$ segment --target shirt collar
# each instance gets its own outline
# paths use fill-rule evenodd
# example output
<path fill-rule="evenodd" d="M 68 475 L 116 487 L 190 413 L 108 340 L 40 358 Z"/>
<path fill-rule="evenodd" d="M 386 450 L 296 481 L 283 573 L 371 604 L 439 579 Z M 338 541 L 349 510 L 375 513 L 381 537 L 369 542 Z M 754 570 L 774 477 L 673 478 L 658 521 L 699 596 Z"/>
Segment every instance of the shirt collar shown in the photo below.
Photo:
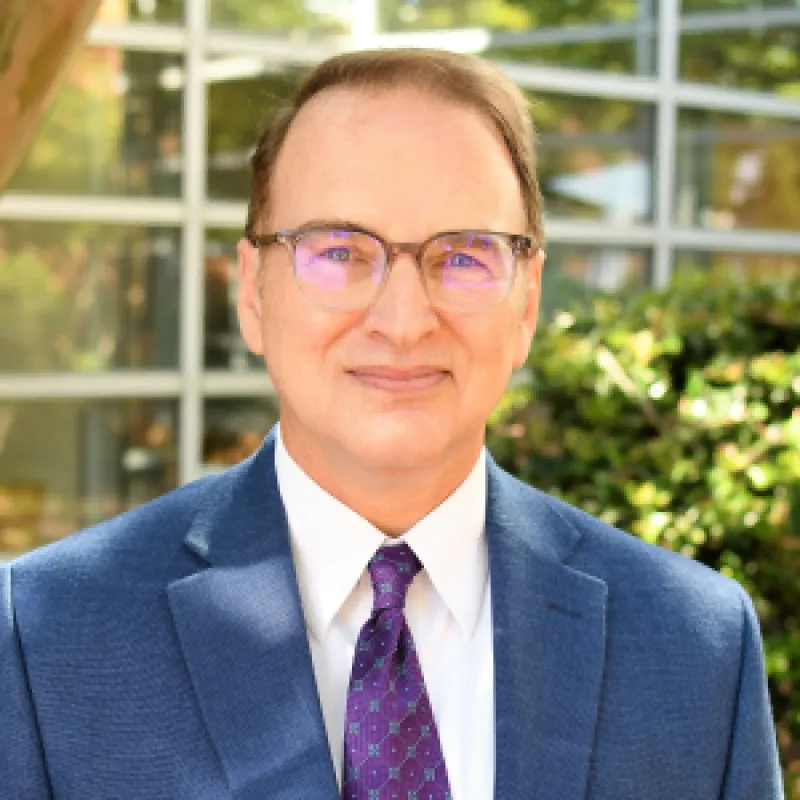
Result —
<path fill-rule="evenodd" d="M 374 526 L 313 481 L 290 456 L 284 445 L 278 428 L 276 436 L 275 462 L 278 485 L 286 510 L 293 553 L 305 618 L 312 635 L 319 640 L 324 639 L 331 623 L 353 590 L 377 548 L 390 541 Z M 484 534 L 486 501 L 486 456 L 483 448 L 475 465 L 461 485 L 441 504 L 398 539 L 407 542 L 420 559 L 435 589 L 468 638 L 472 636 L 478 621 L 488 577 L 488 558 Z"/>

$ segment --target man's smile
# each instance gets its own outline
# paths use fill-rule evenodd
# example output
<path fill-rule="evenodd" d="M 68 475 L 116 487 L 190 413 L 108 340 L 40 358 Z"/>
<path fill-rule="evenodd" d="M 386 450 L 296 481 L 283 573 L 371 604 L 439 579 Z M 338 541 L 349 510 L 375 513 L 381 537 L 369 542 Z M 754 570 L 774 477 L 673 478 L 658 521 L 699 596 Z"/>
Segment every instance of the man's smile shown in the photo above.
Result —
<path fill-rule="evenodd" d="M 436 367 L 421 366 L 402 368 L 377 365 L 358 367 L 347 370 L 347 374 L 351 376 L 363 386 L 392 394 L 404 395 L 424 393 L 441 385 L 450 374 L 447 370 Z"/>

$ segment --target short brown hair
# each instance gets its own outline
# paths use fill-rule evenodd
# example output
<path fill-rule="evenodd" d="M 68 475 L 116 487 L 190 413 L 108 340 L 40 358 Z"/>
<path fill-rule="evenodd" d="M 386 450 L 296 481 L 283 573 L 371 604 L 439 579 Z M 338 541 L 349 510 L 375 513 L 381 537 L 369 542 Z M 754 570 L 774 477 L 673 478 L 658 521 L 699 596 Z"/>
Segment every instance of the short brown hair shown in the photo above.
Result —
<path fill-rule="evenodd" d="M 302 107 L 316 95 L 329 88 L 385 89 L 396 87 L 413 87 L 477 111 L 490 120 L 501 135 L 510 155 L 519 183 L 526 213 L 527 231 L 533 238 L 536 247 L 543 246 L 542 201 L 535 170 L 534 132 L 525 95 L 509 78 L 496 67 L 477 57 L 440 50 L 408 48 L 350 52 L 332 57 L 318 65 L 299 85 L 290 103 L 278 111 L 259 138 L 251 163 L 251 183 L 246 232 L 255 235 L 258 222 L 269 210 L 271 176 L 290 127 Z"/>

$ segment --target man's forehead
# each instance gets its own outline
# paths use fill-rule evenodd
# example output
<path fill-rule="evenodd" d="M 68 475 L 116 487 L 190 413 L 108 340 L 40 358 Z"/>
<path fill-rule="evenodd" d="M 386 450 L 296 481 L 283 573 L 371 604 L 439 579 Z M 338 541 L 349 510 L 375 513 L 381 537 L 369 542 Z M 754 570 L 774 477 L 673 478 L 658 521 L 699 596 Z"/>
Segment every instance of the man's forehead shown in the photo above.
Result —
<path fill-rule="evenodd" d="M 289 131 L 290 136 L 292 131 L 314 126 L 330 126 L 332 122 L 354 126 L 373 125 L 377 124 L 396 125 L 413 110 L 447 102 L 430 91 L 421 89 L 411 85 L 401 84 L 394 86 L 375 87 L 341 86 L 328 88 L 311 98 L 299 111 Z"/>
<path fill-rule="evenodd" d="M 291 159 L 299 158 L 306 159 L 330 150 L 346 157 L 358 157 L 358 136 L 385 143 L 387 149 L 394 147 L 402 148 L 398 156 L 420 155 L 456 145 L 477 128 L 484 129 L 479 138 L 479 149 L 508 157 L 508 150 L 493 122 L 479 111 L 456 101 L 443 98 L 432 91 L 412 85 L 402 84 L 376 88 L 343 86 L 328 88 L 312 98 L 299 110 L 287 133 L 278 162 L 285 153 Z"/>
<path fill-rule="evenodd" d="M 525 221 L 518 183 L 505 145 L 491 122 L 478 112 L 436 97 L 433 93 L 403 85 L 377 89 L 338 87 L 324 90 L 300 110 L 287 135 L 272 180 L 273 225 L 294 227 L 320 215 L 355 219 L 390 237 L 414 233 L 418 236 L 447 228 L 500 226 L 518 229 Z M 414 231 L 389 230 L 383 225 L 389 217 L 399 224 L 405 220 Z M 410 224 L 422 216 L 427 224 Z"/>

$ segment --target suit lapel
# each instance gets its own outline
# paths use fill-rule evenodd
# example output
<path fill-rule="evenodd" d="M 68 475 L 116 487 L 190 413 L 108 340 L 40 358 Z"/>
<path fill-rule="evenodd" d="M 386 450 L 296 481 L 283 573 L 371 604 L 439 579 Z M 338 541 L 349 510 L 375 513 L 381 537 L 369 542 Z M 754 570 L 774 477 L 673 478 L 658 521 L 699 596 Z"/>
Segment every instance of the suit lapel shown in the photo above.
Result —
<path fill-rule="evenodd" d="M 551 500 L 520 485 L 490 462 L 487 516 L 487 539 L 489 549 L 494 637 L 496 746 L 496 800 L 509 800 L 534 795 L 543 800 L 584 797 L 596 725 L 605 657 L 606 583 L 571 568 L 562 563 L 577 546 L 581 535 L 557 513 Z"/>
<path fill-rule="evenodd" d="M 318 697 L 284 513 L 274 471 L 274 440 L 271 435 L 256 455 L 206 486 L 186 542 L 209 566 L 168 586 L 168 597 L 180 644 L 201 712 L 235 798 L 242 800 L 300 798 L 334 800 L 339 797 Z M 487 516 L 494 635 L 496 746 L 496 800 L 513 800 L 534 793 L 543 799 L 585 796 L 604 666 L 606 585 L 564 564 L 581 537 L 557 512 L 550 500 L 519 485 L 490 461 Z"/>
<path fill-rule="evenodd" d="M 210 484 L 186 542 L 211 565 L 168 586 L 168 597 L 180 644 L 205 723 L 235 798 L 297 798 L 335 800 L 338 792 L 322 718 L 283 508 L 274 471 L 274 441 L 272 435 L 254 457 Z"/>

